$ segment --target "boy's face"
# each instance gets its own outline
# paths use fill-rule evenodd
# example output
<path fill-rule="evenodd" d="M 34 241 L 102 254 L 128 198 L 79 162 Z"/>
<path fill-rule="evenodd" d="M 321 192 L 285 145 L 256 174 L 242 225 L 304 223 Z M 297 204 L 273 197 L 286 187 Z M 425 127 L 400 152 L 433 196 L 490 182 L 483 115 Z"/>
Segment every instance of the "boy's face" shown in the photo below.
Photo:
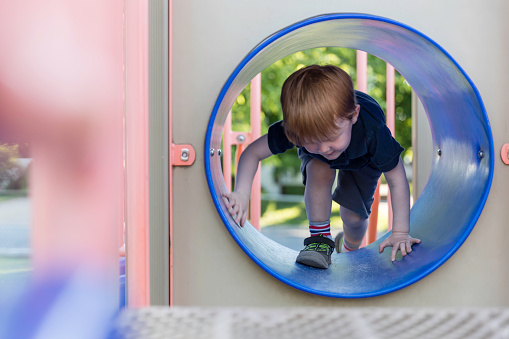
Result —
<path fill-rule="evenodd" d="M 355 124 L 358 118 L 360 106 L 356 104 L 356 110 L 355 114 L 351 120 L 347 119 L 342 119 L 336 122 L 337 128 L 333 135 L 327 136 L 327 141 L 319 142 L 312 142 L 301 145 L 308 151 L 315 154 L 319 154 L 329 160 L 333 160 L 339 157 L 349 146 L 351 139 L 351 133 L 353 124 Z"/>

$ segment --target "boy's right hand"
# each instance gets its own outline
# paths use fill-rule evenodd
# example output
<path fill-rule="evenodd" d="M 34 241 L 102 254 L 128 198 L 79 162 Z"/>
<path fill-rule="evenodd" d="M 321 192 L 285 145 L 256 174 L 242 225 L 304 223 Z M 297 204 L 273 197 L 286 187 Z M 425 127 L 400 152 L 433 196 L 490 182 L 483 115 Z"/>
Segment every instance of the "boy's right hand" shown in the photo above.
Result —
<path fill-rule="evenodd" d="M 247 217 L 248 209 L 249 197 L 239 192 L 233 192 L 231 193 L 223 193 L 222 195 L 227 208 L 229 212 L 237 224 L 244 227 Z"/>

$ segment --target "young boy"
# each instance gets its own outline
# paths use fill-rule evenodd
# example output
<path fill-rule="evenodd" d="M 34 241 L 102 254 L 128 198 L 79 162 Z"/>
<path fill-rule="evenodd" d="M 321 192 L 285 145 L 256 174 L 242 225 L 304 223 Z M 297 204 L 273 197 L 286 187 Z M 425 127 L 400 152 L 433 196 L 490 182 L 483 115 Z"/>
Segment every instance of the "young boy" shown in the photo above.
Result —
<path fill-rule="evenodd" d="M 392 136 L 385 123 L 385 115 L 376 101 L 366 94 L 354 90 L 350 76 L 338 67 L 313 65 L 296 71 L 285 82 L 282 88 L 281 99 L 283 119 L 270 126 L 267 134 L 254 141 L 242 154 L 239 163 L 234 193 L 224 195 L 229 210 L 236 222 L 243 226 L 246 219 L 253 178 L 260 161 L 273 154 L 281 153 L 296 146 L 302 163 L 301 168 L 305 190 L 305 206 L 309 222 L 310 236 L 304 240 L 305 248 L 299 253 L 296 262 L 318 268 L 328 268 L 331 262 L 331 255 L 335 248 L 338 253 L 350 252 L 359 248 L 366 231 L 378 180 L 383 172 L 390 188 L 394 216 L 392 234 L 378 246 L 380 254 L 385 247 L 392 246 L 391 260 L 394 261 L 399 250 L 403 256 L 412 251 L 411 245 L 421 242 L 409 235 L 410 204 L 410 194 L 405 172 L 400 156 L 403 149 Z M 339 233 L 333 242 L 330 231 L 331 204 L 333 200 L 340 205 L 340 213 L 343 223 L 343 232 Z M 332 188 L 337 172 L 337 186 L 331 195 Z"/>

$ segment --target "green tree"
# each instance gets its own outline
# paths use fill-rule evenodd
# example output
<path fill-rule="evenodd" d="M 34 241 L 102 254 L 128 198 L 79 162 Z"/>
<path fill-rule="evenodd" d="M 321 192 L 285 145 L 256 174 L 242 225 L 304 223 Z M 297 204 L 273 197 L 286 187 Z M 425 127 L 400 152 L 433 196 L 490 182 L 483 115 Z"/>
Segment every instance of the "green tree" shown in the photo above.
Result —
<path fill-rule="evenodd" d="M 17 164 L 15 160 L 19 157 L 17 145 L 0 144 L 0 188 L 4 188 L 12 181 L 18 180 L 22 174 L 22 170 L 19 164 Z"/>
<path fill-rule="evenodd" d="M 269 126 L 282 118 L 280 102 L 280 90 L 287 77 L 300 68 L 314 64 L 330 64 L 338 66 L 347 72 L 356 83 L 356 51 L 351 49 L 334 47 L 322 47 L 295 52 L 275 62 L 262 71 L 261 75 L 262 81 L 262 112 L 261 116 L 262 134 L 267 132 Z M 396 99 L 396 137 L 405 149 L 405 153 L 411 155 L 411 88 L 403 77 L 396 71 L 395 83 Z M 374 97 L 385 111 L 386 107 L 386 62 L 372 55 L 368 55 L 368 94 Z M 249 131 L 250 86 L 248 85 L 238 97 L 232 108 L 232 129 L 239 131 Z M 299 172 L 300 162 L 296 154 L 296 148 L 283 154 L 265 159 L 264 163 L 275 165 L 276 171 L 276 180 L 287 171 L 294 173 Z"/>

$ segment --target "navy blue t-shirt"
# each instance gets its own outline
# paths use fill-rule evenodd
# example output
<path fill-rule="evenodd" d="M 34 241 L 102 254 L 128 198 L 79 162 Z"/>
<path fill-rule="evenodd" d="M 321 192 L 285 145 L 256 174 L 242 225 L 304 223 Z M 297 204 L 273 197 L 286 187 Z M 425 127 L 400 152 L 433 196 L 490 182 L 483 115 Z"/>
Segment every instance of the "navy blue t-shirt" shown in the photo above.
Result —
<path fill-rule="evenodd" d="M 348 147 L 337 159 L 329 160 L 318 154 L 309 153 L 304 147 L 298 147 L 304 152 L 320 160 L 329 164 L 331 168 L 345 170 L 359 170 L 369 164 L 382 172 L 387 172 L 395 168 L 399 161 L 400 154 L 404 150 L 401 146 L 392 136 L 385 122 L 385 114 L 377 102 L 371 97 L 363 92 L 355 91 L 357 102 L 360 106 L 360 112 L 357 122 L 352 126 L 351 141 Z M 282 120 L 270 126 L 268 132 L 268 144 L 270 149 L 273 154 L 278 154 L 295 147 L 287 138 L 282 125 Z"/>

